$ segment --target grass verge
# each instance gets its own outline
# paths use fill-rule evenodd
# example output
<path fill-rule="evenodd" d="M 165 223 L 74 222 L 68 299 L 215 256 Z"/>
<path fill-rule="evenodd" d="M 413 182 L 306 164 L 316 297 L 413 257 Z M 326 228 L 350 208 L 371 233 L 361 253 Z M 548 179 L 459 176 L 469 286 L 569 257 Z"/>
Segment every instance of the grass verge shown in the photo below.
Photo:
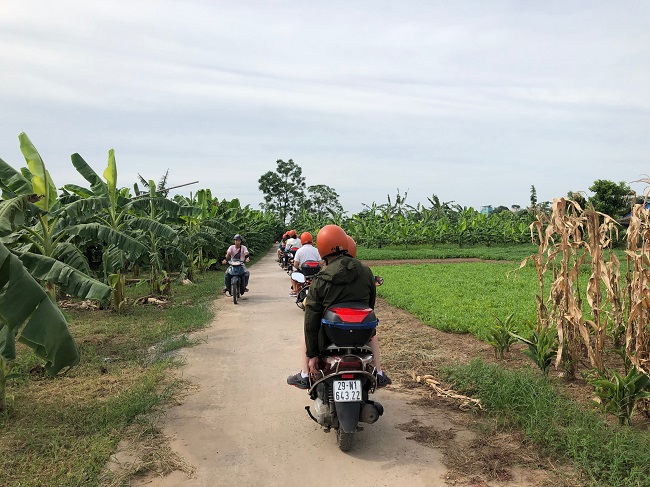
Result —
<path fill-rule="evenodd" d="M 497 365 L 476 360 L 467 365 L 444 366 L 441 370 L 442 376 L 461 392 L 481 399 L 489 414 L 495 420 L 498 429 L 507 430 L 515 428 L 521 431 L 544 452 L 563 460 L 570 460 L 581 472 L 589 485 L 626 487 L 650 485 L 650 439 L 646 433 L 627 427 L 618 427 L 605 421 L 600 414 L 586 409 L 564 395 L 550 382 L 542 378 L 530 369 L 506 370 Z"/>
<path fill-rule="evenodd" d="M 143 416 L 155 414 L 159 407 L 180 393 L 184 386 L 170 371 L 181 362 L 170 353 L 174 350 L 197 343 L 187 335 L 208 325 L 213 317 L 212 303 L 223 283 L 223 273 L 210 273 L 200 277 L 190 286 L 174 285 L 172 301 L 163 306 L 135 305 L 121 315 L 105 310 L 66 310 L 66 317 L 81 354 L 81 363 L 67 373 L 53 378 L 44 376 L 38 359 L 25 347 L 18 348 L 17 368 L 22 377 L 8 384 L 9 410 L 0 420 L 0 485 L 14 485 L 24 487 L 49 485 L 64 486 L 116 485 L 106 469 L 107 461 L 134 422 L 149 422 Z M 129 289 L 129 295 L 146 293 L 147 289 Z M 155 429 L 148 425 L 149 436 L 155 435 Z"/>

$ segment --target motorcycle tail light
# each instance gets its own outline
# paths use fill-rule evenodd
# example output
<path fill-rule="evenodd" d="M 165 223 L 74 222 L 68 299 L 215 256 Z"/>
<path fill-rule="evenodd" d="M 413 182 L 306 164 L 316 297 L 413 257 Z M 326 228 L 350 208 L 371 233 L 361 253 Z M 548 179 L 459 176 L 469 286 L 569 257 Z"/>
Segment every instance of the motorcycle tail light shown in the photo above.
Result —
<path fill-rule="evenodd" d="M 352 379 L 354 378 L 354 374 L 342 374 L 341 377 L 343 379 Z"/>
<path fill-rule="evenodd" d="M 335 307 L 331 307 L 330 310 L 335 313 L 340 317 L 343 322 L 350 323 L 362 323 L 367 316 L 373 311 L 372 308 L 361 308 L 357 309 L 353 308 Z"/>

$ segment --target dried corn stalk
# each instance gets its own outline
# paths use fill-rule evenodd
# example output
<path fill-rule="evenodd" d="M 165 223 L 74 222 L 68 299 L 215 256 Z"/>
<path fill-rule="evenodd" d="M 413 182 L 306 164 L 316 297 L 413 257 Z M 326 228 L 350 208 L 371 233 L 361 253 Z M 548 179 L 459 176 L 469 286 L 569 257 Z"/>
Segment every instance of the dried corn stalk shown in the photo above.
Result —
<path fill-rule="evenodd" d="M 628 267 L 626 283 L 627 288 L 626 297 L 629 313 L 626 334 L 626 352 L 631 361 L 640 370 L 647 374 L 650 372 L 649 364 L 650 360 L 649 351 L 650 332 L 647 327 L 650 316 L 650 258 L 650 212 L 645 208 L 646 204 L 637 204 L 633 207 L 627 237 L 627 259 Z M 647 192 L 644 203 L 648 198 Z"/>
<path fill-rule="evenodd" d="M 424 383 L 428 385 L 432 388 L 438 397 L 447 397 L 455 400 L 460 401 L 459 409 L 463 410 L 467 410 L 476 408 L 482 410 L 484 409 L 479 399 L 473 398 L 460 394 L 455 391 L 448 389 L 444 389 L 439 381 L 434 376 L 430 375 L 418 376 L 413 370 L 412 377 L 417 383 Z"/>
<path fill-rule="evenodd" d="M 538 214 L 536 221 L 531 224 L 531 237 L 539 241 L 539 251 L 522 262 L 520 269 L 530 260 L 535 262 L 541 292 L 536 297 L 538 313 L 537 331 L 553 326 L 557 329 L 559 342 L 555 367 L 563 362 L 568 375 L 574 375 L 585 348 L 591 365 L 600 371 L 604 371 L 604 351 L 609 323 L 613 324 L 614 329 L 623 329 L 625 321 L 625 301 L 620 285 L 620 263 L 611 250 L 613 236 L 617 234 L 616 223 L 611 217 L 595 211 L 591 206 L 584 211 L 578 202 L 559 197 L 553 201 L 551 216 Z M 584 317 L 582 308 L 583 294 L 580 288 L 580 270 L 588 254 L 590 258 L 591 271 L 587 289 L 583 292 L 592 311 L 591 319 Z M 550 269 L 553 279 L 547 298 L 544 291 L 545 275 Z M 608 260 L 604 249 L 609 249 Z"/>

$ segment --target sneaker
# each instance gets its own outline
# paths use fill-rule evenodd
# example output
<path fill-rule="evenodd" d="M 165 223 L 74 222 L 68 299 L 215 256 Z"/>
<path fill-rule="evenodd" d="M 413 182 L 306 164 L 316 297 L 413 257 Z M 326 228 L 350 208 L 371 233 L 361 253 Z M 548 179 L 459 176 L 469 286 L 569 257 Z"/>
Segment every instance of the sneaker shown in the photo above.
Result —
<path fill-rule="evenodd" d="M 244 290 L 244 292 L 249 292 L 249 288 L 246 287 Z"/>
<path fill-rule="evenodd" d="M 292 385 L 300 389 L 309 389 L 310 386 L 309 381 L 309 377 L 302 377 L 301 372 L 298 373 L 287 378 L 287 384 Z"/>
<path fill-rule="evenodd" d="M 377 374 L 377 388 L 385 387 L 386 386 L 390 384 L 392 384 L 392 380 L 387 376 L 385 372 L 382 372 L 382 374 Z"/>
<path fill-rule="evenodd" d="M 226 294 L 228 290 L 226 287 L 223 287 L 221 291 L 222 294 Z"/>
<path fill-rule="evenodd" d="M 292 291 L 289 295 L 292 297 L 297 297 L 298 294 Z"/>

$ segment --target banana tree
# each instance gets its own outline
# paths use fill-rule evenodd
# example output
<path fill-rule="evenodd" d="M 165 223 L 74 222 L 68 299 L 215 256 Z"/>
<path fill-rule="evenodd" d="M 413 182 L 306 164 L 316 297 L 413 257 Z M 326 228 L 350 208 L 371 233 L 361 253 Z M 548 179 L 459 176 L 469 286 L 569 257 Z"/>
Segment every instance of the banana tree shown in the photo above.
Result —
<path fill-rule="evenodd" d="M 81 240 L 117 243 L 120 247 L 128 249 L 136 256 L 144 251 L 144 247 L 134 239 L 109 226 L 94 222 L 87 223 L 110 205 L 108 198 L 87 199 L 65 203 L 56 195 L 56 188 L 38 152 L 25 133 L 19 135 L 20 147 L 28 166 L 21 171 L 17 171 L 0 159 L 0 178 L 3 182 L 3 197 L 13 196 L 12 201 L 19 196 L 27 197 L 39 211 L 32 213 L 32 218 L 15 221 L 16 226 L 12 234 L 4 238 L 5 243 L 11 239 L 11 248 L 17 252 L 30 252 L 55 259 L 89 276 L 91 273 L 86 257 L 77 244 Z M 45 285 L 52 299 L 56 299 L 56 285 L 48 281 Z"/>
<path fill-rule="evenodd" d="M 201 189 L 195 195 L 191 194 L 189 198 L 178 195 L 174 199 L 180 208 L 179 218 L 182 222 L 174 226 L 177 230 L 183 252 L 188 256 L 188 265 L 187 276 L 190 280 L 194 279 L 194 268 L 203 273 L 205 267 L 217 262 L 218 253 L 225 243 L 224 238 L 223 226 L 216 225 L 221 219 L 216 219 L 217 206 L 213 203 L 213 199 L 209 189 Z M 205 261 L 205 257 L 211 253 L 213 257 L 212 260 Z"/>
<path fill-rule="evenodd" d="M 95 299 L 105 302 L 110 294 L 110 288 L 89 278 L 79 271 L 75 271 L 57 261 L 38 255 L 23 254 L 21 260 L 0 243 L 0 410 L 6 409 L 6 381 L 18 374 L 12 373 L 16 356 L 16 340 L 26 345 L 45 361 L 45 370 L 53 376 L 63 369 L 79 363 L 79 353 L 75 343 L 68 330 L 66 321 L 62 313 L 39 284 L 33 277 L 55 283 L 72 294 L 88 299 Z M 23 262 L 32 262 L 35 275 L 30 275 Z"/>

